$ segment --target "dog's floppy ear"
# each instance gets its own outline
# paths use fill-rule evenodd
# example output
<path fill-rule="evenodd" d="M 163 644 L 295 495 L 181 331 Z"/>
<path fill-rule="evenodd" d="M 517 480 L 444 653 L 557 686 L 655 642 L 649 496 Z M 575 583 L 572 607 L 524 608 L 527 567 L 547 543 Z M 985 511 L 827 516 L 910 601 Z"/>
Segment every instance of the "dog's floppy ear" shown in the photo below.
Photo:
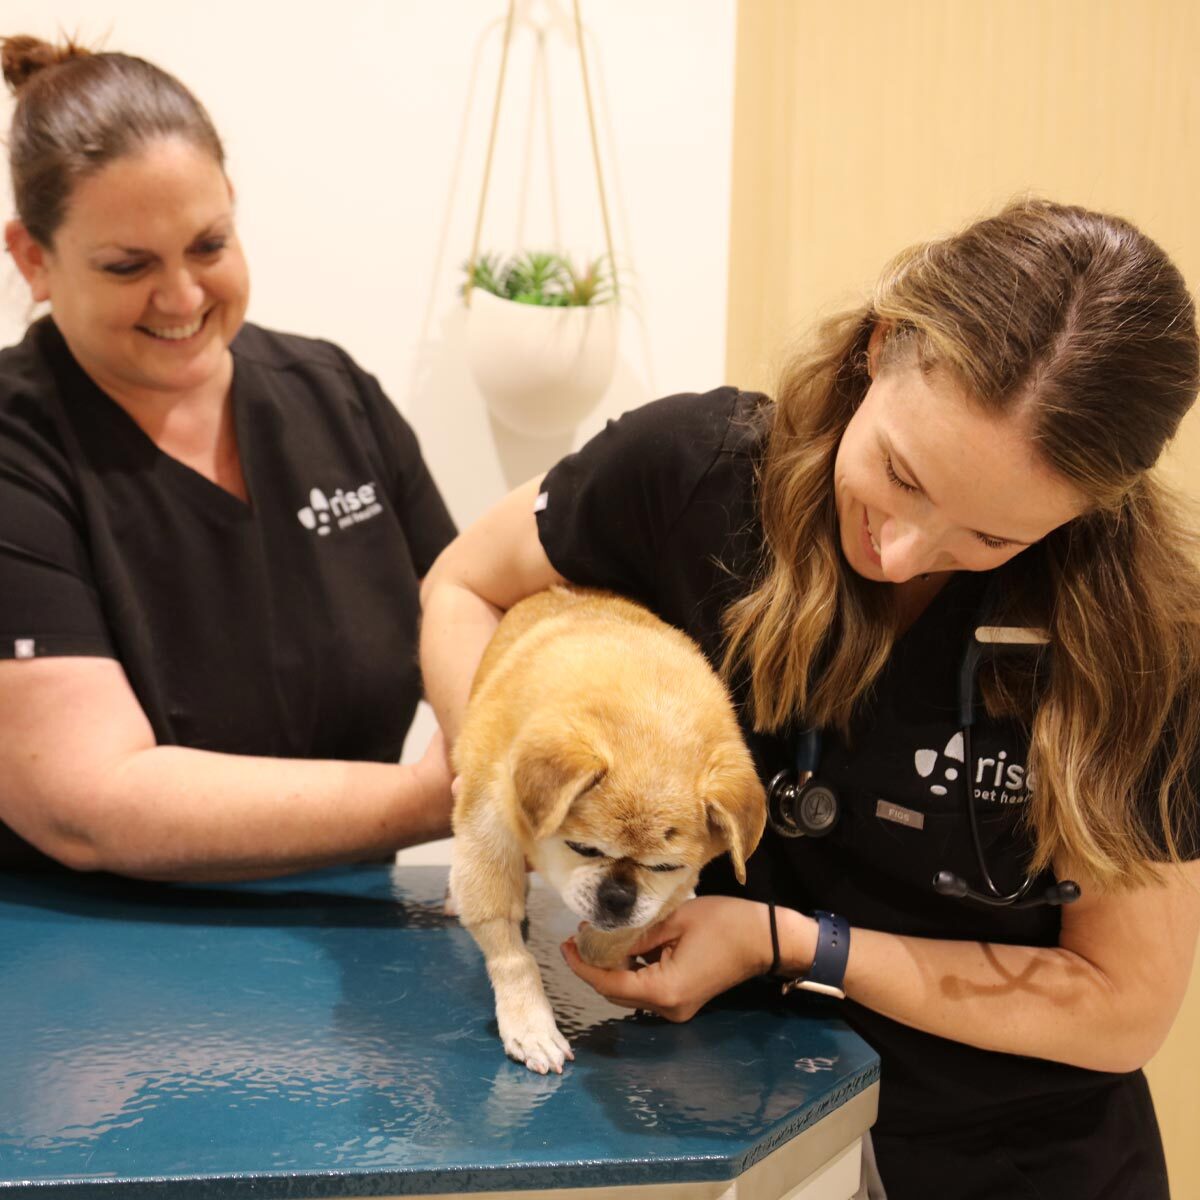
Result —
<path fill-rule="evenodd" d="M 518 737 L 510 757 L 516 815 L 528 836 L 536 842 L 553 834 L 563 822 L 574 800 L 601 779 L 606 771 L 606 764 L 596 751 L 566 722 L 544 721 L 527 727 Z"/>
<path fill-rule="evenodd" d="M 734 747 L 720 746 L 711 757 L 704 783 L 703 795 L 708 823 L 729 851 L 737 880 L 744 885 L 746 881 L 745 863 L 757 846 L 765 826 L 766 810 L 765 794 L 748 751 L 740 742 Z"/>

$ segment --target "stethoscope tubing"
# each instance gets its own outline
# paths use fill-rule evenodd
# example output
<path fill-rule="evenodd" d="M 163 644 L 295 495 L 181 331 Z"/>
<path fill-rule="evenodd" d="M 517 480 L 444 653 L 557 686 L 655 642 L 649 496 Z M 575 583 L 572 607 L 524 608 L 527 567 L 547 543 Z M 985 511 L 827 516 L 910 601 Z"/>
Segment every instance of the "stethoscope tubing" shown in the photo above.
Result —
<path fill-rule="evenodd" d="M 934 890 L 944 896 L 994 907 L 1017 908 L 1070 904 L 1082 894 L 1077 884 L 1067 879 L 1051 886 L 1040 897 L 1029 898 L 1037 879 L 1029 873 L 1016 890 L 1005 894 L 996 884 L 988 867 L 973 796 L 971 732 L 976 716 L 975 684 L 985 646 L 1042 650 L 1049 640 L 1040 631 L 1013 627 L 977 626 L 965 650 L 959 673 L 958 717 L 963 743 L 964 763 L 962 788 L 971 840 L 983 890 L 971 889 L 960 876 L 946 870 L 938 871 L 933 880 Z M 783 837 L 824 836 L 837 824 L 840 802 L 834 790 L 816 780 L 821 754 L 821 733 L 817 727 L 808 727 L 797 737 L 794 778 L 787 770 L 779 772 L 768 786 L 768 819 L 773 829 Z M 832 804 L 832 819 L 823 820 L 819 827 L 807 826 L 804 818 L 805 798 L 819 791 L 826 818 Z M 791 811 L 790 817 L 784 813 L 785 804 Z"/>

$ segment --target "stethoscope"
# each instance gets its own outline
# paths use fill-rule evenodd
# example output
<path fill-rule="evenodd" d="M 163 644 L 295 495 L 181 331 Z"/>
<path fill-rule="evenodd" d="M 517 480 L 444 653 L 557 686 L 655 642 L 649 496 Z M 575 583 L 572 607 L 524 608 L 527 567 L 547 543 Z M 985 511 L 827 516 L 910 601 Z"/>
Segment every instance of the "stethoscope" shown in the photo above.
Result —
<path fill-rule="evenodd" d="M 977 626 L 964 654 L 959 675 L 959 717 L 964 749 L 963 797 L 983 891 L 971 888 L 963 877 L 948 870 L 938 870 L 931 884 L 938 894 L 955 899 L 966 899 L 994 907 L 1029 908 L 1045 905 L 1060 906 L 1074 902 L 1082 895 L 1079 885 L 1070 879 L 1051 884 L 1036 895 L 1031 895 L 1036 879 L 1028 874 L 1016 891 L 1006 894 L 996 885 L 987 864 L 972 794 L 971 771 L 971 731 L 976 714 L 975 687 L 978 666 L 984 654 L 1005 648 L 1035 651 L 1047 645 L 1050 639 L 1040 630 L 1009 626 Z M 820 760 L 821 736 L 817 728 L 805 729 L 797 739 L 794 772 L 788 768 L 775 774 L 768 787 L 768 821 L 776 833 L 787 838 L 828 836 L 838 823 L 842 805 L 834 788 L 816 778 Z"/>

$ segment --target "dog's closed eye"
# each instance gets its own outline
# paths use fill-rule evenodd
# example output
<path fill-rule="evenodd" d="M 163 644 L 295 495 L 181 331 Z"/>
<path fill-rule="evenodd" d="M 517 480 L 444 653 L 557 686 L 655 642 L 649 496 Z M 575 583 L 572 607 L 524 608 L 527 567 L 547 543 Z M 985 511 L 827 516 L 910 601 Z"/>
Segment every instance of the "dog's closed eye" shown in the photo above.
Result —
<path fill-rule="evenodd" d="M 600 849 L 569 840 L 564 843 L 569 849 L 582 857 L 589 858 L 604 857 L 604 852 Z M 664 863 L 650 864 L 637 864 L 650 871 L 661 873 L 673 872 L 683 869 L 683 864 Z"/>
<path fill-rule="evenodd" d="M 592 858 L 603 857 L 603 852 L 599 849 L 581 844 L 576 842 L 566 841 L 566 846 L 574 852 L 583 857 Z"/>

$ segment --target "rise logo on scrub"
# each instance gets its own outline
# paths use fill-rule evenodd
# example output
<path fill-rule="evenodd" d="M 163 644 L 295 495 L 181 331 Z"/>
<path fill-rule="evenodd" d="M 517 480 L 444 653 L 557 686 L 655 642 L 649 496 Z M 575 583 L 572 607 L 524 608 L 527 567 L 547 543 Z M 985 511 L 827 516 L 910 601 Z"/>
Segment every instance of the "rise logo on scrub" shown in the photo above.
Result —
<path fill-rule="evenodd" d="M 970 781 L 974 799 L 1000 804 L 1020 804 L 1027 801 L 1033 784 L 1024 764 L 1008 761 L 1008 750 L 1000 750 L 995 757 L 975 757 L 973 777 Z M 935 780 L 928 786 L 932 795 L 945 796 L 949 789 L 939 780 L 956 781 L 961 771 L 964 757 L 964 741 L 962 733 L 958 731 L 947 743 L 941 753 L 931 749 L 918 749 L 914 755 L 914 765 L 921 778 Z"/>
<path fill-rule="evenodd" d="M 384 510 L 378 501 L 375 482 L 369 481 L 355 488 L 345 489 L 339 487 L 329 496 L 320 488 L 314 487 L 309 492 L 309 504 L 297 511 L 297 518 L 306 529 L 314 530 L 321 536 L 327 535 L 334 530 L 344 530 L 379 515 Z"/>

